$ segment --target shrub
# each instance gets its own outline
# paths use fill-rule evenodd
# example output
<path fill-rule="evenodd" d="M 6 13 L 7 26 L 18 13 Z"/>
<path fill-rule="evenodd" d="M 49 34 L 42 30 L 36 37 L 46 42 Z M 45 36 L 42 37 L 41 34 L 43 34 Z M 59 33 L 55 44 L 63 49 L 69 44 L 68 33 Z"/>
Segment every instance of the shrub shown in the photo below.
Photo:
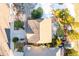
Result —
<path fill-rule="evenodd" d="M 59 38 L 55 35 L 53 39 L 52 37 L 52 46 L 55 47 L 59 47 L 61 45 L 62 41 L 61 39 L 57 39 Z"/>
<path fill-rule="evenodd" d="M 23 52 L 23 50 L 24 44 L 19 42 L 16 43 L 16 47 L 18 51 L 19 52 Z"/>
<path fill-rule="evenodd" d="M 52 43 L 47 43 L 44 45 L 48 47 L 48 48 L 52 47 Z"/>
<path fill-rule="evenodd" d="M 13 40 L 14 44 L 15 43 L 19 40 L 17 37 L 14 37 Z"/>
<path fill-rule="evenodd" d="M 58 28 L 56 34 L 58 37 L 64 37 L 64 30 L 62 28 Z"/>
<path fill-rule="evenodd" d="M 64 55 L 67 56 L 78 56 L 78 52 L 73 49 L 65 49 L 65 51 Z"/>
<path fill-rule="evenodd" d="M 14 28 L 16 29 L 23 28 L 24 23 L 22 21 L 18 20 L 17 19 L 14 23 Z"/>
<path fill-rule="evenodd" d="M 43 9 L 40 7 L 38 8 L 33 10 L 31 14 L 31 16 L 33 19 L 37 19 L 42 17 L 43 13 Z"/>

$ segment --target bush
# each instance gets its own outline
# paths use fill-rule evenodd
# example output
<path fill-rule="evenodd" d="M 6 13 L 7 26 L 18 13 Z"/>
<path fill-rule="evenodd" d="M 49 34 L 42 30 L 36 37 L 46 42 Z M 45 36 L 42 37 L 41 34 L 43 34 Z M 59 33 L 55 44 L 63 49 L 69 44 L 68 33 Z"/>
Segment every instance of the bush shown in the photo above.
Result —
<path fill-rule="evenodd" d="M 53 43 L 46 43 L 45 46 L 49 47 L 47 48 L 53 47 L 52 44 Z"/>
<path fill-rule="evenodd" d="M 17 37 L 14 37 L 13 40 L 14 44 L 15 43 L 19 40 Z"/>
<path fill-rule="evenodd" d="M 52 37 L 52 46 L 55 47 L 59 47 L 61 45 L 62 41 L 61 39 L 57 39 L 59 38 L 55 35 L 53 39 Z"/>
<path fill-rule="evenodd" d="M 17 42 L 16 45 L 15 49 L 16 47 L 17 49 L 18 52 L 23 52 L 23 50 L 24 44 L 19 42 Z"/>
<path fill-rule="evenodd" d="M 65 51 L 64 55 L 67 56 L 78 56 L 78 52 L 73 49 L 65 49 Z"/>
<path fill-rule="evenodd" d="M 16 29 L 23 28 L 24 23 L 22 21 L 18 20 L 17 19 L 14 23 L 14 28 Z"/>
<path fill-rule="evenodd" d="M 64 30 L 62 28 L 58 28 L 56 34 L 58 37 L 64 37 Z"/>
<path fill-rule="evenodd" d="M 43 9 L 40 7 L 35 10 L 36 9 L 34 9 L 31 14 L 31 16 L 33 19 L 37 19 L 42 17 L 43 13 Z"/>

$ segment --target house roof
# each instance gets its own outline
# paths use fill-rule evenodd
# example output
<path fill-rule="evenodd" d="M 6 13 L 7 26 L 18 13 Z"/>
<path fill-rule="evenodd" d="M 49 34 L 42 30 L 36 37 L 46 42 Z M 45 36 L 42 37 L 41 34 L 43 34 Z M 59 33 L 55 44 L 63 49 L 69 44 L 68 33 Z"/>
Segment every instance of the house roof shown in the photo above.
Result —
<path fill-rule="evenodd" d="M 28 42 L 33 43 L 35 43 L 40 39 L 39 36 L 40 33 L 39 32 L 40 29 L 39 28 L 40 25 L 38 24 L 41 23 L 36 20 L 28 20 L 28 26 L 30 26 L 26 29 L 29 31 L 30 29 L 30 32 L 27 32 L 27 34 L 32 33 L 29 35 L 33 34 L 35 34 L 31 36 L 28 40 Z"/>
<path fill-rule="evenodd" d="M 3 28 L 9 28 L 9 14 L 10 16 L 9 11 L 9 6 L 8 8 L 7 4 L 0 4 L 0 26 Z"/>
<path fill-rule="evenodd" d="M 27 36 L 31 37 L 28 39 L 27 37 L 28 41 L 28 42 L 33 43 L 39 44 L 44 43 L 50 43 L 51 41 L 51 34 L 52 36 L 51 31 L 51 26 L 52 24 L 51 19 L 45 19 L 40 22 L 37 20 L 28 20 L 28 24 L 33 32 L 34 33 L 30 33 L 30 34 L 28 32 L 26 33 L 30 35 Z M 33 34 L 35 35 L 32 35 Z"/>

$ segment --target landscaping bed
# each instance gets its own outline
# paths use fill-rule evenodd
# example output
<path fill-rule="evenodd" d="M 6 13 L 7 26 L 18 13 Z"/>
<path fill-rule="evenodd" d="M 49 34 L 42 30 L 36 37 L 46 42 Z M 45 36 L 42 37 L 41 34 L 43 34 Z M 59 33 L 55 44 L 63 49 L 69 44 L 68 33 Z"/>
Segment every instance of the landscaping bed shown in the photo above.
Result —
<path fill-rule="evenodd" d="M 24 42 L 20 42 L 18 38 L 16 37 L 13 38 L 14 46 L 14 51 L 16 48 L 18 52 L 23 52 Z"/>
<path fill-rule="evenodd" d="M 78 51 L 77 51 L 73 49 L 65 49 L 64 57 L 65 56 L 79 56 Z"/>

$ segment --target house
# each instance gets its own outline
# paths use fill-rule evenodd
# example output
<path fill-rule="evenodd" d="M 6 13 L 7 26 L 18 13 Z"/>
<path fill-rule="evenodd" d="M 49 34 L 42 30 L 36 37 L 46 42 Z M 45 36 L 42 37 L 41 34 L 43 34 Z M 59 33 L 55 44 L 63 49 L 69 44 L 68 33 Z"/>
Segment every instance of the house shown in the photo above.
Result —
<path fill-rule="evenodd" d="M 26 34 L 27 39 L 28 43 L 40 44 L 49 43 L 52 41 L 52 30 L 51 25 L 52 23 L 50 18 L 48 19 L 42 19 L 44 20 L 38 19 L 32 20 L 28 20 L 28 26 Z M 32 31 L 27 31 L 30 30 Z"/>

